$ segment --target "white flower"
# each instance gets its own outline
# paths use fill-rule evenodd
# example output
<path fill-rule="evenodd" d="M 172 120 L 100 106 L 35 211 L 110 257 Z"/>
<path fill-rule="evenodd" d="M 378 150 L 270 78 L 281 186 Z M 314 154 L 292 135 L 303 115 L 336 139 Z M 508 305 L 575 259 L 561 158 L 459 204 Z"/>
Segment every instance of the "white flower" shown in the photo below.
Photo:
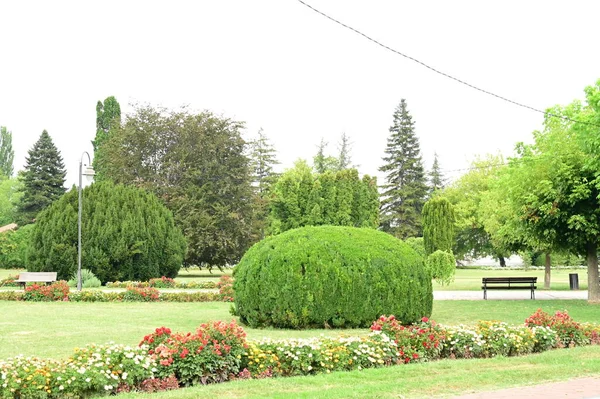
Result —
<path fill-rule="evenodd" d="M 62 385 L 60 385 L 59 388 L 59 390 L 64 390 L 64 386 Z"/>
<path fill-rule="evenodd" d="M 125 372 L 122 374 L 122 379 L 125 379 L 123 380 L 127 379 L 128 374 L 129 373 Z"/>

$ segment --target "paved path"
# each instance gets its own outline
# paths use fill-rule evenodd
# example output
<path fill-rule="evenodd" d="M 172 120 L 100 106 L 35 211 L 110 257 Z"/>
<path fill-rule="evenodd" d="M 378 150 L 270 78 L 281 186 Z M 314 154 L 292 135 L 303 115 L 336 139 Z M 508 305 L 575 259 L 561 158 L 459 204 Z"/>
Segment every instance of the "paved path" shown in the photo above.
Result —
<path fill-rule="evenodd" d="M 559 290 L 551 291 L 535 290 L 535 296 L 536 300 L 560 299 L 587 299 L 587 290 L 567 291 Z M 434 299 L 439 300 L 483 300 L 483 291 L 434 291 Z M 488 300 L 526 300 L 530 299 L 530 290 L 509 290 L 505 291 L 501 290 L 490 290 L 488 293 Z"/>
<path fill-rule="evenodd" d="M 471 394 L 454 397 L 454 399 L 528 399 L 533 398 L 556 399 L 600 399 L 600 376 L 598 377 L 580 378 L 562 382 L 544 384 L 485 392 Z"/>

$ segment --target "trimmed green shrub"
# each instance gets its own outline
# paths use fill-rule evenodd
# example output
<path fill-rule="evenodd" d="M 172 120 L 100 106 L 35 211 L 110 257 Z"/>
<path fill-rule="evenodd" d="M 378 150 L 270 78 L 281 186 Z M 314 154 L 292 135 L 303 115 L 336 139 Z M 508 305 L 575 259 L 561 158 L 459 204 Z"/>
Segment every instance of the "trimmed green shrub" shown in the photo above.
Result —
<path fill-rule="evenodd" d="M 410 237 L 405 240 L 404 241 L 424 259 L 426 258 L 424 245 L 424 241 L 423 237 Z"/>
<path fill-rule="evenodd" d="M 186 245 L 184 236 L 175 225 L 172 213 L 152 194 L 137 188 L 103 182 L 94 184 L 83 190 L 82 229 L 82 268 L 91 270 L 101 282 L 120 280 L 139 280 L 146 281 L 151 278 L 164 276 L 174 278 L 177 274 L 185 257 Z M 78 193 L 76 189 L 72 189 L 39 214 L 31 234 L 28 271 L 54 271 L 58 273 L 58 279 L 69 279 L 77 271 L 77 227 Z"/>
<path fill-rule="evenodd" d="M 411 323 L 431 314 L 433 299 L 431 277 L 424 268 L 422 259 L 410 246 L 388 234 L 373 229 L 335 226 L 320 226 L 295 229 L 266 239 L 254 245 L 244 256 L 234 270 L 234 294 L 236 310 L 242 322 L 251 326 L 273 326 L 286 328 L 329 327 L 367 327 L 382 314 L 395 314 L 404 323 Z"/>

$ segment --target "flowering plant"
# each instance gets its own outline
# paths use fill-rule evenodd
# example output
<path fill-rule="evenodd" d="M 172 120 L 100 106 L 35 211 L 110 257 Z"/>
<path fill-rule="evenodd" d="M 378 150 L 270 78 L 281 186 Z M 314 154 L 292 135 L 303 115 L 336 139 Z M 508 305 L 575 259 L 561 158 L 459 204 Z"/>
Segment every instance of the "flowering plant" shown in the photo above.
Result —
<path fill-rule="evenodd" d="M 69 291 L 69 287 L 66 281 L 63 280 L 52 283 L 51 285 L 44 285 L 34 284 L 26 286 L 24 295 L 23 296 L 23 300 L 28 301 L 63 301 L 68 300 Z"/>
<path fill-rule="evenodd" d="M 149 345 L 149 351 L 159 363 L 158 376 L 163 377 L 174 375 L 181 385 L 207 384 L 213 382 L 221 382 L 227 380 L 230 375 L 238 374 L 240 370 L 241 358 L 247 346 L 244 331 L 233 321 L 229 323 L 218 321 L 210 323 L 202 324 L 195 333 L 173 333 L 167 328 L 162 327 L 144 338 L 142 345 Z"/>
<path fill-rule="evenodd" d="M 448 335 L 446 344 L 443 351 L 443 357 L 456 358 L 474 358 L 483 357 L 484 350 L 486 342 L 480 334 L 473 329 L 460 325 L 462 326 L 448 328 L 447 331 Z"/>
<path fill-rule="evenodd" d="M 222 301 L 229 302 L 233 302 L 234 300 L 233 293 L 234 295 L 233 286 L 233 277 L 225 275 L 220 278 L 216 285 L 219 290 L 219 296 Z"/>
<path fill-rule="evenodd" d="M 257 378 L 263 378 L 267 376 L 283 376 L 306 375 L 322 373 L 329 373 L 333 371 L 379 367 L 403 362 L 396 343 L 385 334 L 380 331 L 376 331 L 365 337 L 320 337 L 308 339 L 298 339 L 278 340 L 264 339 L 250 344 L 244 358 L 244 365 L 250 376 Z M 243 374 L 242 378 L 249 377 Z"/>
<path fill-rule="evenodd" d="M 408 326 L 402 326 L 392 314 L 391 316 L 382 316 L 373 323 L 371 327 L 371 331 L 382 331 L 396 341 L 405 363 L 421 360 L 431 360 L 439 358 L 446 340 L 447 332 L 434 321 L 424 316 L 419 323 L 414 323 Z"/>
<path fill-rule="evenodd" d="M 174 279 L 163 276 L 160 278 L 153 278 L 148 281 L 148 286 L 158 288 L 174 288 L 176 287 L 176 283 Z"/>
<path fill-rule="evenodd" d="M 533 352 L 535 341 L 535 336 L 531 329 L 525 326 L 511 326 L 504 322 L 490 321 L 480 321 L 477 326 L 477 332 L 485 342 L 483 355 L 486 357 L 494 357 L 499 355 L 506 356 L 512 356 L 521 355 Z"/>
<path fill-rule="evenodd" d="M 126 291 L 123 296 L 123 301 L 131 301 L 140 302 L 138 301 L 147 302 L 154 302 L 159 301 L 159 291 L 155 288 L 152 287 L 140 288 L 129 286 L 131 287 L 127 287 Z"/>
<path fill-rule="evenodd" d="M 0 397 L 31 398 L 44 398 L 85 397 L 98 393 L 112 393 L 124 386 L 132 387 L 149 378 L 153 378 L 154 361 L 146 352 L 146 348 L 132 348 L 121 345 L 110 344 L 102 346 L 91 345 L 82 349 L 76 349 L 74 355 L 65 361 L 45 360 L 32 357 L 17 356 L 0 362 Z"/>
<path fill-rule="evenodd" d="M 590 338 L 587 337 L 580 324 L 571 318 L 566 311 L 558 311 L 552 316 L 538 308 L 538 310 L 525 320 L 525 324 L 531 327 L 534 326 L 544 326 L 551 327 L 558 335 L 559 339 L 557 343 L 557 347 L 569 347 L 586 345 L 590 343 Z"/>

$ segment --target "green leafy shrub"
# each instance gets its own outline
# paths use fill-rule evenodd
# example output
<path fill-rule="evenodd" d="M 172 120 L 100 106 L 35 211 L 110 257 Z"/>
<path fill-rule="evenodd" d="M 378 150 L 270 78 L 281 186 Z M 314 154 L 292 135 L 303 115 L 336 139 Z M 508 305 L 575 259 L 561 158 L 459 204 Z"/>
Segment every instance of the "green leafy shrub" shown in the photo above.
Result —
<path fill-rule="evenodd" d="M 44 285 L 34 284 L 26 286 L 25 291 L 23 296 L 23 300 L 28 301 L 40 302 L 41 301 L 64 301 L 68 300 L 69 291 L 69 287 L 66 281 L 63 280 L 52 283 L 51 285 Z"/>
<path fill-rule="evenodd" d="M 405 243 L 385 233 L 371 229 L 333 226 L 319 226 L 295 229 L 266 239 L 254 245 L 244 256 L 234 271 L 235 304 L 241 321 L 253 327 L 270 325 L 283 328 L 330 327 L 366 327 L 381 314 L 394 314 L 404 322 L 411 323 L 431 314 L 433 300 L 431 278 L 424 268 L 421 257 Z"/>
<path fill-rule="evenodd" d="M 234 300 L 233 284 L 233 280 L 231 276 L 222 276 L 217 283 L 215 287 L 219 289 L 219 297 L 222 301 L 227 302 L 233 302 Z"/>
<path fill-rule="evenodd" d="M 10 231 L 0 234 L 0 268 L 5 269 L 25 269 L 28 265 L 28 251 L 30 244 L 31 232 L 33 228 L 33 225 L 27 225 L 21 227 L 14 231 Z"/>
<path fill-rule="evenodd" d="M 82 284 L 82 288 L 97 288 L 101 286 L 101 281 L 95 276 L 91 270 L 86 269 L 82 269 L 81 272 Z M 77 273 L 77 271 L 68 282 L 69 287 L 73 288 L 77 286 Z"/>
<path fill-rule="evenodd" d="M 407 244 L 424 259 L 426 258 L 425 252 L 424 241 L 423 237 L 410 237 L 405 240 L 406 245 Z"/>
<path fill-rule="evenodd" d="M 436 281 L 441 284 L 444 285 L 450 284 L 454 279 L 456 268 L 456 261 L 452 253 L 440 250 L 437 250 L 425 258 L 425 268 Z"/>
<path fill-rule="evenodd" d="M 82 267 L 92 271 L 102 283 L 118 280 L 132 280 L 145 281 L 159 276 L 175 277 L 181 266 L 186 252 L 186 242 L 180 230 L 175 226 L 172 213 L 152 194 L 138 188 L 113 184 L 109 182 L 94 183 L 83 190 L 82 229 Z M 28 270 L 36 272 L 45 271 L 56 271 L 59 279 L 68 279 L 77 271 L 77 225 L 78 194 L 76 189 L 72 189 L 39 214 L 31 234 L 31 243 Z"/>

